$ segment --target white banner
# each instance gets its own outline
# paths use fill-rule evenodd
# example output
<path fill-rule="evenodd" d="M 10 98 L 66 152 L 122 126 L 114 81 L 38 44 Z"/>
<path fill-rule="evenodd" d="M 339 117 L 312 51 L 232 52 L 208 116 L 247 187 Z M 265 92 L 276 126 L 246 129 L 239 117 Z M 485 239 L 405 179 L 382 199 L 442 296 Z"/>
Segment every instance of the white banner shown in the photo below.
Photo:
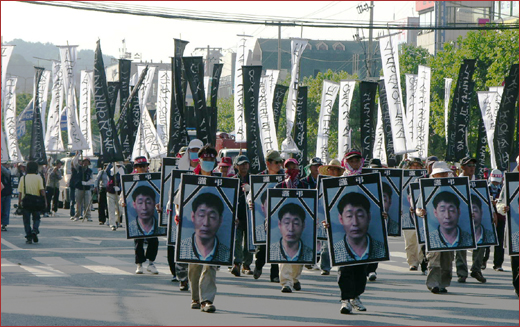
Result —
<path fill-rule="evenodd" d="M 392 131 L 392 136 L 394 144 L 394 153 L 398 155 L 413 151 L 413 148 L 410 147 L 411 142 L 408 138 L 406 130 L 407 128 L 405 122 L 407 122 L 403 107 L 399 71 L 399 65 L 396 51 L 392 45 L 394 40 L 390 37 L 383 37 L 379 39 L 383 66 L 384 78 L 390 116 Z"/>
<path fill-rule="evenodd" d="M 45 136 L 45 150 L 49 153 L 55 153 L 64 151 L 64 149 L 61 135 L 60 118 L 62 114 L 63 102 L 63 96 L 64 92 L 63 87 L 63 82 L 61 70 L 61 63 L 58 61 L 53 61 L 52 72 L 53 80 L 53 84 L 51 92 L 51 100 L 49 108 L 47 123 L 47 128 Z"/>
<path fill-rule="evenodd" d="M 338 92 L 339 92 L 340 84 L 327 80 L 323 80 L 323 89 L 320 109 L 319 126 L 318 128 L 316 156 L 321 158 L 323 162 L 329 162 L 328 140 L 330 135 L 331 121 L 332 115 L 332 111 Z"/>
<path fill-rule="evenodd" d="M 14 48 L 14 45 L 2 45 L 2 55 L 1 62 L 2 78 L 1 91 L 2 93 L 1 98 L 2 106 L 3 108 L 5 91 L 7 71 L 8 64 Z"/>
<path fill-rule="evenodd" d="M 294 122 L 296 113 L 299 78 L 299 67 L 302 55 L 308 43 L 308 39 L 291 38 L 291 79 L 288 92 L 288 96 L 286 106 L 286 122 L 287 120 L 286 139 L 282 143 L 282 150 L 292 150 L 293 152 L 296 146 L 292 137 Z"/>
<path fill-rule="evenodd" d="M 274 122 L 273 102 L 274 98 L 276 85 L 278 81 L 280 70 L 272 70 L 266 69 L 266 75 L 267 79 L 266 81 L 267 103 L 267 110 L 268 120 L 270 125 L 270 129 L 271 137 L 273 141 L 272 146 L 273 149 L 278 151 L 279 147 L 277 138 L 276 133 L 276 128 Z"/>
<path fill-rule="evenodd" d="M 235 138 L 236 142 L 246 142 L 246 125 L 244 111 L 244 101 L 243 97 L 244 93 L 243 86 L 243 81 L 242 66 L 251 65 L 252 57 L 252 51 L 254 47 L 254 43 L 255 39 L 249 36 L 240 36 L 237 47 L 235 67 L 234 90 L 234 111 L 235 133 Z"/>
<path fill-rule="evenodd" d="M 64 88 L 66 99 L 68 99 L 71 89 L 75 87 L 75 67 L 77 55 L 77 46 L 58 46 L 60 53 L 61 65 L 63 81 Z"/>
<path fill-rule="evenodd" d="M 67 97 L 67 105 L 66 109 L 67 117 L 68 141 L 68 149 L 71 151 L 84 150 L 89 149 L 88 144 L 82 133 L 81 129 L 78 124 L 77 112 L 76 107 L 76 93 L 74 88 L 71 88 L 72 92 L 71 91 Z"/>
<path fill-rule="evenodd" d="M 16 109 L 16 91 L 17 77 L 11 77 L 6 80 L 5 88 L 4 109 L 4 123 L 5 139 L 6 145 L 5 150 L 8 151 L 8 157 L 13 162 L 22 162 L 23 160 L 18 143 L 17 132 Z M 4 152 L 4 146 L 1 151 Z M 1 158 L 4 158 L 3 153 Z"/>
<path fill-rule="evenodd" d="M 93 90 L 93 72 L 89 72 L 82 70 L 80 73 L 80 87 L 79 110 L 79 125 L 83 136 L 88 144 L 88 149 L 82 153 L 87 156 L 94 156 L 93 145 L 91 123 L 91 102 Z"/>
<path fill-rule="evenodd" d="M 141 114 L 146 107 L 146 106 L 149 96 L 151 92 L 153 79 L 155 74 L 156 67 L 150 66 L 149 67 L 147 73 L 143 82 L 138 92 L 138 96 L 139 104 L 141 112 Z M 138 76 L 141 76 L 142 71 L 144 70 L 146 66 L 144 65 L 138 65 L 137 68 L 138 72 Z"/>
<path fill-rule="evenodd" d="M 132 154 L 132 160 L 139 156 L 145 156 L 147 152 L 150 158 L 158 158 L 166 156 L 166 150 L 164 146 L 158 140 L 156 131 L 149 113 L 148 108 L 147 110 L 142 111 L 141 120 L 137 133 Z"/>
<path fill-rule="evenodd" d="M 0 131 L 1 137 L 1 162 L 4 163 L 8 162 L 9 160 L 8 152 L 7 149 L 6 140 L 4 134 L 4 130 L 2 130 Z"/>
<path fill-rule="evenodd" d="M 46 132 L 46 117 L 47 119 L 46 111 L 48 99 L 49 87 L 50 82 L 51 78 L 51 72 L 47 70 L 45 70 L 42 74 L 39 85 L 38 84 L 39 92 L 39 98 L 40 96 L 39 102 L 41 105 L 41 117 L 43 130 L 44 136 Z"/>
<path fill-rule="evenodd" d="M 414 124 L 414 118 L 415 116 L 414 111 L 415 101 L 417 89 L 417 75 L 413 74 L 405 74 L 406 92 L 406 107 L 407 129 L 408 136 L 411 143 L 411 147 L 414 148 L 416 147 L 415 138 L 414 131 L 415 133 Z"/>
<path fill-rule="evenodd" d="M 451 87 L 453 79 L 449 78 L 445 78 L 445 95 L 444 99 L 445 117 L 445 131 L 446 145 L 448 142 L 448 124 L 449 108 L 449 104 Z"/>
<path fill-rule="evenodd" d="M 421 158 L 422 160 L 426 160 L 428 156 L 429 128 L 430 98 L 431 70 L 432 68 L 420 65 L 418 67 L 417 83 L 414 110 L 414 126 L 415 146 L 416 152 L 409 155 Z"/>
<path fill-rule="evenodd" d="M 156 112 L 157 118 L 157 136 L 159 140 L 166 150 L 169 139 L 169 127 L 171 110 L 172 92 L 172 79 L 171 70 L 158 70 L 158 89 L 157 108 Z"/>
<path fill-rule="evenodd" d="M 269 101 L 270 85 L 269 81 L 272 76 L 261 76 L 258 103 L 258 127 L 260 132 L 260 136 L 264 158 L 269 150 L 278 150 L 278 146 L 275 127 L 274 124 L 274 116 L 272 110 L 272 101 L 270 106 Z"/>
<path fill-rule="evenodd" d="M 501 97 L 498 92 L 490 92 L 480 91 L 482 92 L 477 92 L 479 105 L 481 111 L 486 132 L 487 139 L 490 152 L 491 165 L 492 169 L 497 169 L 496 157 L 494 149 L 494 135 L 496 119 L 497 114 L 499 106 L 496 105 L 496 99 Z"/>
<path fill-rule="evenodd" d="M 377 122 L 375 132 L 375 138 L 373 152 L 373 158 L 379 158 L 382 164 L 386 165 L 387 163 L 386 149 L 384 139 L 384 132 L 382 114 L 380 103 L 378 105 Z"/>
<path fill-rule="evenodd" d="M 351 147 L 351 141 L 350 137 L 351 133 L 350 120 L 351 104 L 356 82 L 353 80 L 340 80 L 339 103 L 338 128 L 338 159 L 342 160 L 344 155 Z"/>

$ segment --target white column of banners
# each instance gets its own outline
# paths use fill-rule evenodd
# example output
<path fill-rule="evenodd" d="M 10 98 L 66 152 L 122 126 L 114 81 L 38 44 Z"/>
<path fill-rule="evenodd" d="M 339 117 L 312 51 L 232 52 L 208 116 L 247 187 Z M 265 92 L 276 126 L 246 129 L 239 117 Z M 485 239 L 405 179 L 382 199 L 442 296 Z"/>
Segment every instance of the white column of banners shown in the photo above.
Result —
<path fill-rule="evenodd" d="M 449 105 L 451 87 L 453 79 L 449 78 L 445 78 L 445 95 L 444 99 L 445 117 L 445 125 L 446 145 L 448 142 L 448 125 Z"/>
<path fill-rule="evenodd" d="M 408 134 L 411 142 L 411 146 L 414 148 L 416 147 L 414 131 L 414 119 L 415 115 L 414 112 L 415 100 L 417 88 L 417 75 L 413 74 L 405 74 L 406 100 L 406 107 L 407 129 Z"/>
<path fill-rule="evenodd" d="M 330 134 L 332 111 L 336 97 L 339 91 L 340 84 L 327 80 L 323 80 L 323 89 L 321 102 L 319 122 L 317 140 L 317 145 L 316 156 L 321 158 L 323 162 L 328 162 L 329 160 L 328 141 Z"/>
<path fill-rule="evenodd" d="M 382 112 L 381 107 L 379 102 L 378 104 L 377 123 L 375 133 L 375 139 L 373 151 L 373 157 L 380 159 L 382 164 L 386 165 L 387 162 L 386 149 L 384 141 L 384 132 L 382 116 Z"/>
<path fill-rule="evenodd" d="M 49 110 L 47 122 L 47 128 L 45 136 L 45 149 L 47 153 L 56 153 L 64 151 L 63 142 L 62 142 L 60 122 L 63 106 L 63 96 L 64 92 L 63 87 L 63 82 L 61 70 L 61 63 L 58 61 L 53 61 L 52 72 L 53 83 L 51 93 L 51 101 L 49 106 Z"/>
<path fill-rule="evenodd" d="M 415 148 L 417 151 L 410 156 L 419 157 L 423 160 L 427 160 L 428 154 L 429 128 L 430 98 L 431 68 L 429 67 L 419 65 L 418 70 L 417 83 L 414 110 L 414 124 Z"/>
<path fill-rule="evenodd" d="M 6 147 L 2 146 L 2 152 L 7 150 L 7 157 L 14 163 L 24 161 L 20 151 L 18 143 L 17 132 L 16 107 L 16 91 L 17 77 L 11 77 L 6 80 L 5 88 L 4 107 L 4 124 L 5 140 L 2 132 L 2 140 L 6 142 Z M 3 153 L 1 158 L 4 158 Z"/>
<path fill-rule="evenodd" d="M 351 105 L 356 82 L 353 80 L 340 80 L 339 103 L 338 128 L 338 159 L 342 160 L 344 156 L 351 147 L 351 141 L 350 134 L 351 136 L 350 117 Z"/>
<path fill-rule="evenodd" d="M 496 98 L 500 96 L 498 92 L 492 92 L 480 91 L 482 92 L 477 92 L 479 105 L 481 111 L 486 132 L 487 139 L 490 152 L 490 156 L 492 169 L 497 169 L 496 157 L 494 149 L 494 135 L 496 119 L 497 114 L 499 106 L 496 106 Z"/>
<path fill-rule="evenodd" d="M 250 36 L 241 35 L 237 45 L 237 49 L 235 67 L 234 96 L 234 110 L 235 132 L 235 138 L 236 142 L 246 142 L 246 125 L 244 111 L 244 101 L 243 97 L 244 93 L 243 87 L 242 66 L 246 66 L 251 64 L 253 44 L 254 39 Z"/>
<path fill-rule="evenodd" d="M 79 109 L 79 124 L 81 132 L 87 143 L 88 147 L 83 154 L 87 156 L 94 156 L 91 125 L 91 101 L 93 90 L 93 72 L 88 72 L 83 69 L 80 73 L 80 86 Z"/>
<path fill-rule="evenodd" d="M 158 85 L 157 112 L 156 110 L 157 118 L 157 135 L 159 140 L 165 149 L 167 147 L 169 139 L 169 129 L 170 115 L 171 111 L 170 109 L 172 98 L 172 78 L 171 71 L 167 70 L 159 70 L 158 75 Z"/>

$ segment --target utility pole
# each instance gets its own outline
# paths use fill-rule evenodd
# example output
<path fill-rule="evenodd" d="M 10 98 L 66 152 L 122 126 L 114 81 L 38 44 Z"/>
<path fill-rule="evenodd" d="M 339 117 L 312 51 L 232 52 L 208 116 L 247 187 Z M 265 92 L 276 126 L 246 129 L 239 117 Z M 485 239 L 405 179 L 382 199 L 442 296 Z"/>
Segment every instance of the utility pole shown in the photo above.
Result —
<path fill-rule="evenodd" d="M 280 70 L 281 70 L 281 24 L 279 24 L 278 27 L 278 62 L 277 69 Z M 279 23 L 281 23 L 280 21 Z"/>

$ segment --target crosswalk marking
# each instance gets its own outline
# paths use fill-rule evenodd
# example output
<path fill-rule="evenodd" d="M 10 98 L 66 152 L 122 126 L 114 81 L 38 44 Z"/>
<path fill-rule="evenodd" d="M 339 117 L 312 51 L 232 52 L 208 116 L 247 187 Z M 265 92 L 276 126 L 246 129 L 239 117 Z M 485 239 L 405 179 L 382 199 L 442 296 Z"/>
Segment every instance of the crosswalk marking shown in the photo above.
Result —
<path fill-rule="evenodd" d="M 56 257 L 52 256 L 53 257 L 33 257 L 33 259 L 47 265 L 52 266 L 65 266 L 76 265 L 76 264 L 60 257 Z"/>
<path fill-rule="evenodd" d="M 93 261 L 97 263 L 105 265 L 118 266 L 123 266 L 132 265 L 132 263 L 125 261 L 123 261 L 114 257 L 110 256 L 87 256 L 86 259 Z"/>
<path fill-rule="evenodd" d="M 68 277 L 70 276 L 66 274 L 49 266 L 28 266 L 20 265 L 20 269 L 21 268 L 34 275 L 38 277 Z"/>
<path fill-rule="evenodd" d="M 2 244 L 14 250 L 23 250 L 12 243 L 3 238 L 1 238 L 1 244 Z"/>
<path fill-rule="evenodd" d="M 131 275 L 132 273 L 113 267 L 108 266 L 94 265 L 83 265 L 82 267 L 103 275 Z"/>
<path fill-rule="evenodd" d="M 11 267 L 18 266 L 18 265 L 11 262 L 6 259 L 2 258 L 1 261 L 1 266 L 2 268 L 7 267 Z"/>

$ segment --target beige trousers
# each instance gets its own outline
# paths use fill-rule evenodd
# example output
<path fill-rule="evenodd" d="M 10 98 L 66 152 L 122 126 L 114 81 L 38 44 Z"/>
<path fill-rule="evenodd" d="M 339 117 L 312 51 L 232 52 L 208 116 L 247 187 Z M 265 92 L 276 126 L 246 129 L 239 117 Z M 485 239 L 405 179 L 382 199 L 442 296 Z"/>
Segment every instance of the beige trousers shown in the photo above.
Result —
<path fill-rule="evenodd" d="M 291 288 L 295 285 L 294 284 L 298 282 L 298 278 L 299 278 L 302 272 L 303 268 L 304 265 L 296 264 L 279 264 L 279 276 L 280 282 L 282 286 L 290 286 Z"/>
<path fill-rule="evenodd" d="M 204 265 L 198 264 L 189 264 L 188 269 L 188 278 L 191 285 L 191 295 L 193 301 L 201 301 L 199 302 L 209 301 L 213 303 L 216 293 L 217 289 L 216 284 L 216 280 L 217 266 Z"/>
<path fill-rule="evenodd" d="M 418 267 L 422 261 L 424 256 L 418 243 L 417 239 L 417 235 L 415 230 L 403 230 L 405 242 L 405 249 L 407 257 L 407 261 L 409 266 L 414 266 Z"/>

